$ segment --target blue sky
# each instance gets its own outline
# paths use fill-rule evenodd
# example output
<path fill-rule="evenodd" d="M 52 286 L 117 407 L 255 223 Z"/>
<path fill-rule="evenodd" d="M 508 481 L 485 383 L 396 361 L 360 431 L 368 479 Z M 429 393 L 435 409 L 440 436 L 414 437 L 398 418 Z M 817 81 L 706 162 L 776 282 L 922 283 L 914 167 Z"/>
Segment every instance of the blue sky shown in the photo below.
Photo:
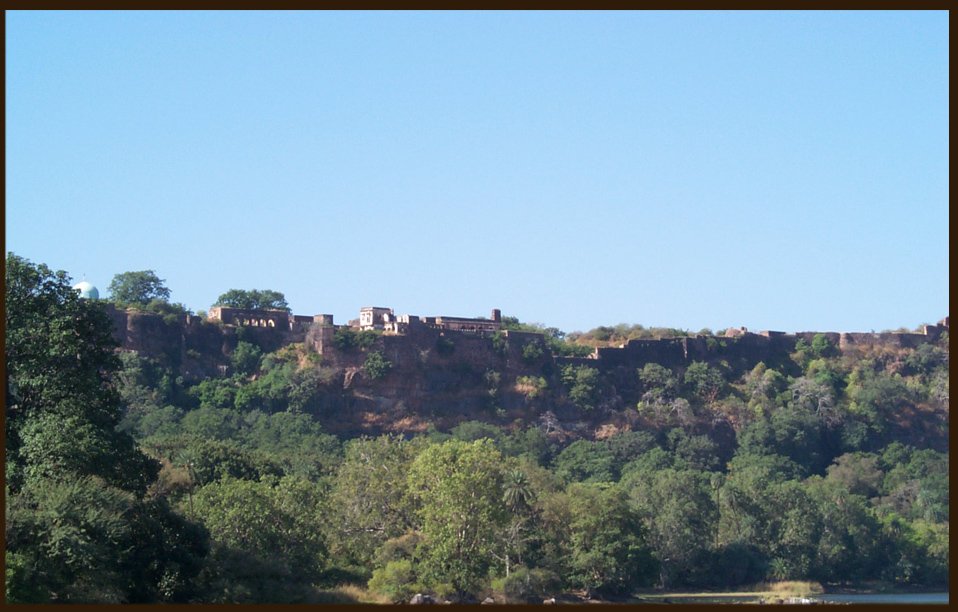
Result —
<path fill-rule="evenodd" d="M 365 305 L 392 306 L 398 314 L 487 316 L 491 309 L 572 332 L 622 322 L 683 328 L 864 331 L 932 323 L 948 313 L 948 17 L 946 12 L 540 12 L 429 13 L 11 12 L 7 14 L 6 249 L 106 288 L 115 273 L 154 269 L 181 303 L 201 311 L 229 288 L 282 290 L 296 314 L 332 313 L 343 323 Z"/>

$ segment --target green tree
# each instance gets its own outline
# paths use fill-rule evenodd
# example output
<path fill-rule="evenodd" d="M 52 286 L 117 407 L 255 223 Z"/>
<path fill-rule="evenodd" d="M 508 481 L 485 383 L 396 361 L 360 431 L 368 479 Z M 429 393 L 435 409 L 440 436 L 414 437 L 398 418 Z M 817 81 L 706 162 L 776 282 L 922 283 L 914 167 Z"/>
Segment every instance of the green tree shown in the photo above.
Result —
<path fill-rule="evenodd" d="M 113 377 L 122 402 L 126 407 L 126 413 L 120 427 L 127 430 L 145 414 L 158 410 L 168 401 L 172 399 L 173 391 L 169 375 L 165 373 L 160 381 L 157 372 L 160 368 L 151 360 L 140 357 L 136 352 L 124 352 L 119 355 L 123 367 Z"/>
<path fill-rule="evenodd" d="M 600 389 L 599 370 L 588 366 L 577 366 L 569 365 L 562 368 L 561 376 L 568 390 L 569 399 L 580 409 L 586 411 L 592 411 L 598 402 Z"/>
<path fill-rule="evenodd" d="M 807 579 L 811 573 L 823 524 L 815 504 L 797 478 L 800 468 L 794 461 L 778 455 L 737 454 L 730 463 L 727 477 L 719 491 L 719 503 L 720 513 L 717 545 L 721 547 L 736 546 L 757 551 L 766 567 L 763 578 L 776 580 Z"/>
<path fill-rule="evenodd" d="M 142 271 L 133 271 L 121 273 L 114 276 L 109 286 L 110 300 L 120 306 L 126 307 L 135 306 L 147 307 L 152 301 L 168 302 L 170 297 L 170 291 L 164 284 L 164 280 L 159 278 L 153 270 L 146 270 Z"/>
<path fill-rule="evenodd" d="M 826 358 L 833 357 L 838 355 L 838 350 L 828 339 L 824 334 L 816 334 L 813 338 L 810 348 L 811 354 L 819 358 Z"/>
<path fill-rule="evenodd" d="M 673 373 L 667 368 L 655 363 L 647 363 L 642 369 L 638 371 L 639 378 L 643 385 L 645 392 L 643 399 L 648 402 L 659 401 L 670 401 L 676 397 L 679 389 L 679 384 L 677 379 Z"/>
<path fill-rule="evenodd" d="M 882 455 L 882 463 L 888 468 L 881 488 L 882 494 L 879 503 L 882 508 L 899 514 L 911 520 L 923 519 L 932 522 L 946 522 L 949 514 L 949 482 L 948 455 L 929 449 L 916 449 L 899 444 L 888 445 Z"/>
<path fill-rule="evenodd" d="M 833 455 L 825 438 L 825 429 L 821 418 L 810 410 L 797 406 L 786 408 L 778 408 L 766 419 L 759 419 L 745 427 L 739 434 L 739 454 L 775 454 L 787 457 L 799 465 L 803 475 L 822 472 Z"/>
<path fill-rule="evenodd" d="M 525 363 L 530 364 L 538 362 L 542 357 L 544 353 L 542 345 L 539 341 L 534 340 L 524 344 L 522 351 L 522 358 Z"/>
<path fill-rule="evenodd" d="M 454 438 L 467 442 L 471 442 L 485 438 L 491 439 L 498 445 L 504 436 L 504 432 L 500 428 L 495 425 L 474 420 L 462 422 L 451 429 L 450 432 Z"/>
<path fill-rule="evenodd" d="M 655 446 L 624 465 L 621 471 L 622 475 L 621 479 L 624 484 L 629 482 L 635 477 L 633 473 L 646 474 L 660 470 L 669 469 L 675 467 L 675 459 L 673 455 L 660 447 Z"/>
<path fill-rule="evenodd" d="M 335 473 L 342 461 L 342 449 L 339 440 L 334 436 L 324 432 L 320 424 L 311 416 L 294 412 L 279 412 L 272 414 L 256 412 L 244 416 L 244 426 L 238 436 L 238 442 L 263 455 L 281 466 L 285 473 L 296 475 L 315 481 Z"/>
<path fill-rule="evenodd" d="M 821 517 L 823 528 L 816 544 L 816 554 L 810 577 L 822 581 L 863 581 L 881 575 L 882 569 L 888 564 L 891 552 L 881 533 L 881 526 L 873 509 L 865 497 L 852 491 L 838 479 L 830 468 L 829 476 L 824 479 L 817 476 L 808 479 L 806 488 L 811 498 L 817 506 L 817 512 Z"/>
<path fill-rule="evenodd" d="M 507 508 L 514 515 L 520 515 L 526 513 L 531 509 L 532 495 L 528 478 L 525 473 L 518 469 L 514 469 L 509 472 L 505 480 L 503 498 Z"/>
<path fill-rule="evenodd" d="M 745 453 L 740 450 L 728 465 L 728 473 L 719 491 L 720 519 L 717 540 L 720 545 L 737 543 L 765 550 L 770 536 L 767 532 L 770 519 L 767 515 L 770 507 L 768 500 L 768 486 L 797 478 L 802 470 L 795 462 L 779 455 Z"/>
<path fill-rule="evenodd" d="M 692 362 L 685 371 L 683 378 L 685 384 L 695 398 L 704 403 L 709 404 L 715 401 L 724 388 L 725 380 L 720 371 L 703 362 Z"/>
<path fill-rule="evenodd" d="M 770 369 L 761 361 L 745 377 L 745 389 L 749 399 L 749 408 L 758 416 L 765 415 L 775 408 L 777 399 L 786 388 L 786 379 L 781 373 L 773 369 Z"/>
<path fill-rule="evenodd" d="M 119 368 L 112 332 L 112 323 L 99 304 L 80 299 L 65 274 L 8 254 L 6 265 L 6 391 L 7 479 L 12 494 L 18 493 L 25 476 L 68 480 L 83 475 L 100 476 L 113 486 L 141 495 L 158 472 L 158 465 L 139 451 L 128 434 L 117 431 L 122 413 L 119 395 L 111 383 L 111 377 Z"/>
<path fill-rule="evenodd" d="M 534 497 L 528 476 L 519 468 L 508 471 L 504 482 L 503 501 L 510 514 L 509 523 L 504 533 L 505 548 L 504 555 L 506 577 L 511 574 L 511 561 L 514 557 L 518 563 L 522 564 L 526 533 L 532 518 Z"/>
<path fill-rule="evenodd" d="M 885 432 L 889 423 L 894 421 L 894 415 L 899 414 L 912 405 L 913 391 L 908 388 L 900 375 L 890 375 L 883 373 L 876 373 L 865 369 L 854 371 L 850 376 L 848 391 L 851 402 L 848 410 L 853 414 L 861 417 L 873 434 L 881 434 Z"/>
<path fill-rule="evenodd" d="M 716 469 L 720 466 L 721 458 L 717 444 L 706 435 L 689 435 L 684 429 L 674 428 L 667 433 L 667 441 L 674 454 L 676 466 L 697 470 L 711 470 Z"/>
<path fill-rule="evenodd" d="M 418 523 L 416 514 L 417 504 L 407 487 L 405 477 L 413 461 L 426 445 L 424 438 L 405 440 L 400 437 L 384 435 L 376 438 L 357 438 L 346 443 L 344 461 L 333 477 L 329 499 L 330 519 L 325 525 L 332 553 L 342 566 L 355 567 L 365 573 L 373 566 L 378 550 L 390 539 L 399 537 L 416 527 Z"/>
<path fill-rule="evenodd" d="M 216 408 L 204 406 L 199 409 L 188 411 L 181 420 L 182 433 L 188 436 L 193 436 L 200 439 L 228 440 L 236 437 L 243 428 L 242 414 L 230 408 Z"/>
<path fill-rule="evenodd" d="M 416 593 L 424 589 L 418 583 L 412 559 L 397 559 L 388 561 L 384 566 L 374 570 L 372 576 L 368 582 L 369 589 L 384 596 L 392 603 L 405 603 Z"/>
<path fill-rule="evenodd" d="M 6 518 L 7 567 L 6 586 L 8 603 L 81 602 L 119 603 L 126 599 L 118 561 L 121 543 L 127 537 L 130 526 L 123 516 L 134 506 L 133 496 L 128 492 L 120 490 L 93 476 L 86 476 L 71 481 L 33 480 L 21 494 L 8 496 Z"/>
<path fill-rule="evenodd" d="M 198 484 L 203 485 L 225 478 L 256 480 L 265 475 L 281 476 L 283 472 L 281 468 L 258 453 L 242 448 L 234 442 L 214 440 L 199 439 L 191 442 L 184 450 L 181 457 L 183 463 L 189 465 L 192 477 Z"/>
<path fill-rule="evenodd" d="M 503 501 L 503 458 L 490 440 L 484 439 L 469 443 L 453 440 L 427 448 L 414 461 L 407 480 L 408 486 L 420 504 L 419 514 L 423 538 L 421 567 L 424 579 L 436 588 L 444 584 L 459 596 L 477 593 L 485 582 L 494 559 L 498 537 L 508 520 L 508 512 Z"/>
<path fill-rule="evenodd" d="M 561 451 L 555 459 L 555 473 L 558 478 L 567 483 L 576 482 L 612 482 L 615 478 L 614 470 L 615 456 L 606 443 L 586 440 L 577 440 Z"/>
<path fill-rule="evenodd" d="M 539 427 L 534 426 L 515 430 L 502 440 L 500 446 L 504 453 L 511 456 L 528 458 L 538 465 L 546 465 L 551 459 L 555 451 L 555 445 Z"/>
<path fill-rule="evenodd" d="M 159 464 L 139 451 L 130 435 L 118 429 L 123 406 L 112 380 L 119 368 L 111 322 L 101 304 L 79 299 L 66 275 L 8 253 L 6 265 L 6 336 L 7 526 L 7 592 L 9 601 L 38 602 L 184 601 L 189 596 L 200 559 L 205 555 L 202 536 L 191 523 L 181 520 L 143 496 L 158 474 Z M 156 548 L 147 535 L 163 530 L 166 548 Z"/>
<path fill-rule="evenodd" d="M 501 331 L 496 331 L 491 335 L 492 346 L 495 353 L 501 356 L 505 355 L 508 349 L 508 340 L 505 334 Z"/>
<path fill-rule="evenodd" d="M 571 515 L 568 527 L 570 534 L 570 582 L 590 593 L 607 594 L 623 594 L 650 584 L 655 575 L 656 565 L 646 540 L 646 531 L 638 514 L 630 508 L 625 493 L 617 487 L 606 488 L 594 485 L 575 483 L 568 488 Z"/>
<path fill-rule="evenodd" d="M 385 377 L 393 365 L 379 351 L 375 351 L 368 354 L 363 365 L 363 371 L 370 379 L 375 380 Z"/>
<path fill-rule="evenodd" d="M 211 599 L 223 602 L 270 602 L 285 603 L 308 602 L 311 585 L 321 579 L 327 556 L 325 543 L 322 538 L 322 496 L 314 484 L 292 477 L 277 480 L 250 481 L 227 478 L 205 485 L 193 497 L 194 511 L 209 531 L 212 539 L 212 562 L 207 573 Z"/>
<path fill-rule="evenodd" d="M 130 492 L 118 489 L 97 476 L 82 476 L 71 480 L 32 479 L 15 495 L 7 494 L 6 519 L 7 568 L 6 590 L 8 603 L 73 602 L 119 603 L 188 602 L 199 592 L 198 576 L 204 564 L 208 546 L 207 534 L 202 528 L 170 510 L 162 498 L 137 500 Z"/>
<path fill-rule="evenodd" d="M 494 588 L 498 585 L 508 604 L 532 604 L 539 603 L 550 594 L 556 593 L 561 587 L 560 577 L 548 569 L 519 567 L 507 577 L 493 583 Z"/>
<path fill-rule="evenodd" d="M 621 431 L 604 441 L 613 458 L 613 473 L 620 475 L 624 466 L 656 446 L 655 436 L 647 431 Z"/>
<path fill-rule="evenodd" d="M 262 354 L 261 349 L 255 345 L 244 341 L 239 341 L 236 348 L 231 355 L 231 362 L 236 372 L 247 375 L 252 373 L 258 368 Z"/>
<path fill-rule="evenodd" d="M 923 344 L 918 347 L 905 358 L 905 374 L 915 374 L 927 377 L 931 375 L 937 369 L 941 366 L 947 366 L 949 359 L 949 355 L 947 351 L 935 346 L 931 344 Z"/>
<path fill-rule="evenodd" d="M 680 584 L 703 584 L 709 582 L 710 558 L 717 528 L 718 510 L 714 497 L 711 474 L 695 470 L 665 470 L 633 471 L 622 482 L 629 492 L 631 502 L 642 518 L 648 530 L 649 542 L 660 565 L 660 586 L 667 589 Z"/>
<path fill-rule="evenodd" d="M 349 351 L 357 348 L 365 350 L 370 348 L 375 344 L 381 333 L 374 330 L 368 330 L 356 331 L 347 327 L 338 327 L 334 329 L 333 343 L 336 348 L 341 351 Z"/>
<path fill-rule="evenodd" d="M 271 290 L 245 290 L 231 289 L 218 297 L 214 305 L 249 310 L 281 310 L 291 312 L 283 292 Z"/>
<path fill-rule="evenodd" d="M 882 484 L 884 474 L 878 464 L 878 459 L 875 455 L 868 453 L 846 453 L 836 458 L 833 464 L 827 467 L 827 480 L 839 484 L 853 494 L 861 495 L 868 498 L 877 494 Z"/>
<path fill-rule="evenodd" d="M 201 524 L 195 523 L 174 511 L 163 497 L 155 497 L 133 506 L 126 516 L 130 524 L 127 536 L 122 542 L 119 557 L 121 573 L 126 578 L 127 601 L 131 603 L 149 603 L 153 602 L 188 603 L 200 597 L 202 586 L 197 579 L 205 565 L 210 544 L 209 534 Z"/>
<path fill-rule="evenodd" d="M 548 387 L 548 382 L 544 377 L 538 376 L 518 376 L 516 379 L 516 389 L 524 394 L 527 399 L 531 401 L 542 396 Z"/>

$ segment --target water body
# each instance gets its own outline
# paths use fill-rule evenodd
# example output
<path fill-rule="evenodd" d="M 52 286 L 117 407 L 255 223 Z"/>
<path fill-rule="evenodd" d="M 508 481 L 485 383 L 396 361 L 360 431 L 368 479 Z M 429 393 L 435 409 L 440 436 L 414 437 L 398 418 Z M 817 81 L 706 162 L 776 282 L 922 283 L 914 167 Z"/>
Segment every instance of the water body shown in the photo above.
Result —
<path fill-rule="evenodd" d="M 892 604 L 949 604 L 949 592 L 935 592 L 933 593 L 887 593 L 865 594 L 825 594 L 812 597 L 812 599 L 828 603 L 857 603 Z"/>
<path fill-rule="evenodd" d="M 949 592 L 933 592 L 931 593 L 885 593 L 827 594 L 815 595 L 810 597 L 814 602 L 852 604 L 940 604 L 945 605 L 949 603 Z M 654 599 L 658 602 L 681 603 L 710 604 L 730 604 L 757 603 L 762 597 L 737 595 L 726 596 L 716 594 L 707 596 L 676 596 Z"/>

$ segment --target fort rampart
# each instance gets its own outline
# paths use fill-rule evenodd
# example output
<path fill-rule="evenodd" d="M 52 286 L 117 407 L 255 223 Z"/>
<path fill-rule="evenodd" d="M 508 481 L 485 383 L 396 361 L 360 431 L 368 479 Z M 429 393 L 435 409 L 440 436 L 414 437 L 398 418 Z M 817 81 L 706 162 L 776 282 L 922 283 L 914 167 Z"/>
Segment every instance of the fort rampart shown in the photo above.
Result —
<path fill-rule="evenodd" d="M 165 316 L 117 309 L 108 304 L 107 311 L 114 323 L 115 336 L 121 348 L 164 359 L 184 370 L 185 375 L 199 377 L 225 373 L 231 353 L 240 339 L 252 341 L 268 352 L 289 344 L 305 342 L 312 350 L 327 357 L 329 363 L 349 367 L 361 366 L 361 353 L 350 355 L 336 349 L 335 338 L 337 331 L 351 326 L 335 326 L 332 315 L 292 315 L 283 311 L 256 311 L 219 307 L 212 308 L 206 320 L 194 315 Z M 772 363 L 787 358 L 800 339 L 809 344 L 820 334 L 842 352 L 876 345 L 912 348 L 938 340 L 948 329 L 948 317 L 937 324 L 925 326 L 922 333 L 900 332 L 800 332 L 792 334 L 771 331 L 751 333 L 743 329 L 728 330 L 725 336 L 696 336 L 631 340 L 621 347 L 598 347 L 590 357 L 552 357 L 546 349 L 542 359 L 557 365 L 587 365 L 603 371 L 640 367 L 647 363 L 655 363 L 672 368 L 681 368 L 694 361 L 724 360 L 735 369 L 750 367 L 761 361 Z M 469 319 L 458 317 L 422 317 L 386 315 L 375 322 L 384 324 L 375 347 L 399 369 L 425 363 L 430 352 L 442 353 L 444 346 L 454 347 L 458 361 L 475 364 L 477 371 L 490 364 L 507 349 L 517 361 L 525 344 L 543 341 L 540 334 L 502 330 L 499 310 L 494 310 L 492 319 Z M 371 318 L 367 329 L 373 329 Z"/>

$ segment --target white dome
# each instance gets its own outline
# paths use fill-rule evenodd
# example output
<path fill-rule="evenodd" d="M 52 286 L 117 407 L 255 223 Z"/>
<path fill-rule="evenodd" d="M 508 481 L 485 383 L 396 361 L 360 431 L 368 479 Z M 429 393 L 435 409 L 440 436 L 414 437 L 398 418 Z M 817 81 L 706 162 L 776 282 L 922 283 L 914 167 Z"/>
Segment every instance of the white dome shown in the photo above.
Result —
<path fill-rule="evenodd" d="M 99 293 L 96 287 L 87 281 L 82 281 L 73 286 L 73 289 L 77 291 L 82 299 L 99 299 Z"/>

